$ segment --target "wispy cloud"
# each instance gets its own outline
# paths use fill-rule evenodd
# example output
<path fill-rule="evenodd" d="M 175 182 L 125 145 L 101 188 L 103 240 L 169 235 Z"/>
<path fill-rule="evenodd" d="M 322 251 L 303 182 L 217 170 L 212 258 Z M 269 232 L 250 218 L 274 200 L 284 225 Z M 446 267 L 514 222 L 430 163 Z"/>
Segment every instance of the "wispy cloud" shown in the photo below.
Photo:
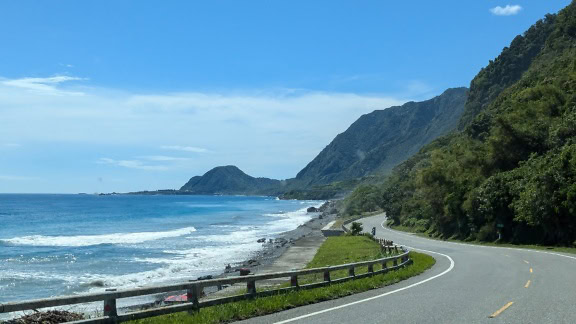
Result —
<path fill-rule="evenodd" d="M 54 77 L 38 78 L 25 78 L 6 80 L 1 81 L 1 84 L 13 87 L 23 88 L 28 90 L 46 94 L 57 95 L 82 95 L 82 92 L 70 91 L 64 90 L 57 87 L 58 85 L 66 82 L 73 81 L 86 80 L 83 78 L 67 76 L 52 76 Z"/>
<path fill-rule="evenodd" d="M 96 162 L 100 164 L 105 164 L 118 166 L 133 169 L 153 171 L 165 171 L 169 169 L 167 166 L 159 165 L 152 165 L 146 164 L 139 160 L 118 160 L 107 158 L 101 158 Z"/>
<path fill-rule="evenodd" d="M 161 161 L 168 162 L 185 161 L 189 161 L 193 160 L 192 158 L 180 157 L 167 156 L 159 155 L 155 155 L 151 156 L 142 156 L 138 158 L 141 159 L 151 161 Z"/>
<path fill-rule="evenodd" d="M 490 9 L 490 11 L 493 15 L 502 16 L 509 16 L 518 14 L 523 8 L 519 5 L 506 5 L 505 7 L 497 6 L 493 8 Z"/>
<path fill-rule="evenodd" d="M 0 181 L 31 181 L 38 180 L 41 178 L 35 177 L 20 176 L 8 175 L 0 175 Z"/>
<path fill-rule="evenodd" d="M 140 93 L 82 86 L 83 96 L 55 96 L 50 93 L 31 91 L 15 80 L 0 79 L 0 115 L 2 119 L 0 134 L 3 143 L 20 143 L 27 148 L 39 143 L 46 145 L 74 145 L 80 147 L 97 147 L 103 159 L 99 163 L 120 168 L 140 170 L 181 172 L 181 178 L 203 173 L 217 165 L 235 164 L 250 174 L 257 176 L 292 177 L 338 134 L 344 131 L 359 117 L 376 109 L 385 109 L 415 98 L 389 95 L 322 92 L 302 90 L 267 89 L 238 92 L 218 92 Z M 67 78 L 50 81 L 56 91 L 67 91 L 61 83 Z M 61 161 L 78 161 L 75 152 L 71 152 Z"/>
<path fill-rule="evenodd" d="M 185 152 L 202 153 L 208 152 L 208 150 L 204 148 L 189 146 L 182 146 L 174 145 L 170 145 L 168 146 L 161 146 L 162 149 L 169 150 L 181 151 Z"/>
<path fill-rule="evenodd" d="M 21 147 L 21 144 L 15 143 L 0 143 L 0 148 L 16 148 Z"/>

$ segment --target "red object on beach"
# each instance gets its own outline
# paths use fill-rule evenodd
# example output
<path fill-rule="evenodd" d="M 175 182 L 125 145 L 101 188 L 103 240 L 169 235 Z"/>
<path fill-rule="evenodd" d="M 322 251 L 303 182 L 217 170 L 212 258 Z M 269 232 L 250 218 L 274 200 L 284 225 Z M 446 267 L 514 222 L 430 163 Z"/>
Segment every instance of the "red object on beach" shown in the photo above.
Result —
<path fill-rule="evenodd" d="M 164 299 L 164 302 L 167 303 L 172 303 L 187 302 L 188 300 L 187 295 L 185 294 L 181 295 L 178 295 L 170 296 Z"/>

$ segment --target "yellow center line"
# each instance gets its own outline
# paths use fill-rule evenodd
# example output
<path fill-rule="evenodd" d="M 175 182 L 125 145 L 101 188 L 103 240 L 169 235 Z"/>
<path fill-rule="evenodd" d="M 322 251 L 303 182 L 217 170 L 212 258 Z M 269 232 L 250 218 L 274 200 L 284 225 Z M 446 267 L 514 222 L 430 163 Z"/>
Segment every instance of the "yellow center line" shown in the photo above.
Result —
<path fill-rule="evenodd" d="M 524 287 L 527 288 L 530 286 L 531 282 L 531 280 L 528 280 Z"/>
<path fill-rule="evenodd" d="M 488 317 L 490 318 L 494 318 L 501 314 L 504 311 L 511 306 L 514 302 L 510 302 L 508 303 L 497 311 Z"/>
<path fill-rule="evenodd" d="M 530 273 L 533 273 L 533 269 L 531 267 L 530 269 Z"/>
<path fill-rule="evenodd" d="M 527 264 L 528 264 L 530 263 L 526 260 L 522 260 Z"/>

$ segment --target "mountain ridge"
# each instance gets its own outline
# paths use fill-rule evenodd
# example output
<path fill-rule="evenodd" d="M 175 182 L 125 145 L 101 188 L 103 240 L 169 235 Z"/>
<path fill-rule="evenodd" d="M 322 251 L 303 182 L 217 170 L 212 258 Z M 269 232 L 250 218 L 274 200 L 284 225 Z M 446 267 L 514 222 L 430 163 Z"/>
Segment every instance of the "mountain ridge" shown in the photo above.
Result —
<path fill-rule="evenodd" d="M 297 174 L 296 179 L 308 185 L 319 184 L 325 184 L 336 181 L 348 180 L 365 176 L 375 172 L 383 174 L 388 172 L 396 165 L 415 153 L 423 146 L 435 138 L 455 129 L 463 111 L 468 92 L 466 87 L 448 89 L 441 94 L 431 99 L 420 102 L 409 102 L 402 105 L 374 111 L 358 118 L 347 130 L 340 134 L 315 157 L 310 163 Z"/>

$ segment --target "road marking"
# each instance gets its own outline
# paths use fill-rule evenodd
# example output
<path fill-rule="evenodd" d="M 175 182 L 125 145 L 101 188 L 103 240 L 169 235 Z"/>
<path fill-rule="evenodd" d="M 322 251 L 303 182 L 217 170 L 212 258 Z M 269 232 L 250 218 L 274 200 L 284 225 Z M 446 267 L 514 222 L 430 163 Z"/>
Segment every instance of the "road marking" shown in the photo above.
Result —
<path fill-rule="evenodd" d="M 530 268 L 530 273 L 533 273 L 533 268 Z"/>
<path fill-rule="evenodd" d="M 526 260 L 523 261 L 527 264 L 528 264 L 530 263 Z"/>
<path fill-rule="evenodd" d="M 530 286 L 531 282 L 531 280 L 528 280 L 524 287 L 527 288 Z"/>
<path fill-rule="evenodd" d="M 389 295 L 398 292 L 414 287 L 444 275 L 451 271 L 454 267 L 454 261 L 450 256 L 437 252 L 414 248 L 406 246 L 407 248 L 440 255 L 449 259 L 451 264 L 449 268 L 443 272 L 439 274 L 424 280 L 405 287 L 382 294 L 361 300 L 346 304 L 330 308 L 282 321 L 277 322 L 274 324 L 281 324 L 295 321 L 324 313 L 354 305 Z M 549 252 L 527 249 L 503 247 L 497 247 L 476 245 L 452 242 L 444 242 L 421 237 L 393 230 L 384 226 L 384 220 L 381 224 L 382 228 L 391 232 L 408 237 L 413 238 L 457 245 L 467 246 L 468 247 L 502 249 L 515 250 L 520 251 L 553 255 L 576 260 L 576 257 L 564 255 L 559 253 Z M 509 302 L 508 304 L 490 316 L 490 318 L 497 316 L 513 304 L 513 302 Z M 532 268 L 530 268 L 530 269 L 532 273 Z"/>
<path fill-rule="evenodd" d="M 437 278 L 441 277 L 449 272 L 453 269 L 455 264 L 453 259 L 448 255 L 437 252 L 430 251 L 421 249 L 413 248 L 406 246 L 406 248 L 440 255 L 447 258 L 450 262 L 450 267 L 441 273 L 434 276 L 402 288 L 401 288 L 388 292 L 375 296 L 353 302 L 311 313 L 289 319 L 283 321 L 275 322 L 275 324 L 280 324 L 287 323 L 303 319 L 317 315 L 332 311 L 351 306 L 376 299 L 383 297 L 405 290 L 412 288 Z"/>
<path fill-rule="evenodd" d="M 490 318 L 494 318 L 501 314 L 504 311 L 511 306 L 514 302 L 510 302 L 508 303 L 497 311 L 488 317 Z"/>
<path fill-rule="evenodd" d="M 559 253 L 553 252 L 549 252 L 531 249 L 523 248 L 500 247 L 494 246 L 478 245 L 462 243 L 442 241 L 440 240 L 436 240 L 415 235 L 412 233 L 407 233 L 391 229 L 382 225 L 383 228 L 398 235 L 406 236 L 412 238 L 430 241 L 449 244 L 460 245 L 475 248 L 503 249 L 525 252 L 537 253 L 558 256 L 571 259 L 576 260 L 576 256 L 570 256 Z M 372 217 L 379 216 L 376 215 Z"/>

